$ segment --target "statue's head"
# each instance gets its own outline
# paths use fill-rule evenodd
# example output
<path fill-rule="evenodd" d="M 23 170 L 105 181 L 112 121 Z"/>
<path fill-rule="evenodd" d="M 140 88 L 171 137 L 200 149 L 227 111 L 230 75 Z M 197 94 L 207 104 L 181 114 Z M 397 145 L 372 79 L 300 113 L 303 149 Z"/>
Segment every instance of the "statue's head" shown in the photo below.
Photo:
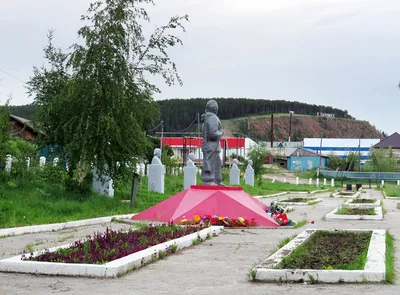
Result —
<path fill-rule="evenodd" d="M 211 112 L 217 114 L 218 110 L 218 103 L 214 100 L 209 100 L 206 105 L 206 112 Z"/>
<path fill-rule="evenodd" d="M 157 148 L 154 150 L 154 156 L 155 156 L 161 159 L 161 149 Z"/>
<path fill-rule="evenodd" d="M 253 161 L 251 159 L 250 161 L 249 159 L 248 164 L 252 166 L 253 165 Z"/>
<path fill-rule="evenodd" d="M 189 153 L 188 158 L 193 161 L 195 160 L 195 154 L 193 153 Z"/>
<path fill-rule="evenodd" d="M 234 164 L 238 165 L 239 162 L 238 159 L 233 159 Z"/>

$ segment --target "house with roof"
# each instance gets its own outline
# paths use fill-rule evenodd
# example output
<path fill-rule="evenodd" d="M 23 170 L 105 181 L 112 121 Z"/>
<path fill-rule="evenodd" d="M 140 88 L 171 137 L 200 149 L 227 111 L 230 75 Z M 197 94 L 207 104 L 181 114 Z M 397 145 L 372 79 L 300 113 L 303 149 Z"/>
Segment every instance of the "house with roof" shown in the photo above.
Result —
<path fill-rule="evenodd" d="M 34 141 L 37 137 L 39 133 L 38 131 L 33 128 L 33 125 L 30 120 L 10 114 L 9 116 L 9 120 L 11 124 L 9 131 L 10 135 L 14 137 L 18 137 L 29 141 Z"/>
<path fill-rule="evenodd" d="M 383 139 L 378 143 L 373 146 L 374 149 L 387 149 L 392 148 L 393 155 L 398 159 L 400 159 L 400 134 L 396 132 L 391 135 Z"/>
<path fill-rule="evenodd" d="M 329 157 L 314 152 L 301 147 L 295 150 L 292 154 L 287 157 L 287 170 L 292 171 L 312 170 L 314 168 L 319 168 L 317 167 L 326 168 L 329 164 Z"/>

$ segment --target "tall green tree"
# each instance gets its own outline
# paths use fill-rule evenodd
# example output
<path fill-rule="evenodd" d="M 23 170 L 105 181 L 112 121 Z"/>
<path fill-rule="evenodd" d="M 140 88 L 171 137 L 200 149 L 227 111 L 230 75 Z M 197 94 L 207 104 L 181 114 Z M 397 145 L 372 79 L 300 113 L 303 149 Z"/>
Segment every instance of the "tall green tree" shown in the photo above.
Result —
<path fill-rule="evenodd" d="M 2 163 L 4 163 L 4 161 L 7 151 L 7 144 L 10 138 L 9 136 L 8 129 L 10 128 L 9 113 L 10 110 L 9 105 L 9 100 L 7 100 L 4 105 L 0 105 L 0 168 L 2 168 L 1 162 Z"/>
<path fill-rule="evenodd" d="M 147 38 L 143 31 L 143 22 L 149 22 L 150 18 L 143 5 L 154 4 L 153 0 L 104 0 L 91 3 L 87 15 L 80 18 L 87 24 L 78 31 L 78 35 L 84 41 L 71 47 L 71 52 L 65 53 L 52 45 L 52 35 L 49 36 L 49 44 L 45 49 L 45 56 L 48 62 L 48 67 L 34 68 L 34 75 L 28 83 L 30 94 L 34 96 L 38 111 L 37 121 L 45 134 L 45 143 L 62 145 L 72 167 L 79 167 L 78 182 L 82 183 L 92 164 L 96 166 L 101 174 L 107 174 L 113 177 L 118 175 L 120 167 L 125 167 L 144 155 L 149 142 L 145 132 L 159 116 L 158 105 L 153 101 L 152 93 L 161 91 L 157 86 L 149 82 L 147 75 L 160 75 L 168 85 L 182 83 L 174 63 L 167 53 L 167 49 L 183 42 L 171 32 L 179 28 L 185 31 L 184 24 L 188 19 L 188 15 L 172 17 L 166 25 L 158 28 Z"/>

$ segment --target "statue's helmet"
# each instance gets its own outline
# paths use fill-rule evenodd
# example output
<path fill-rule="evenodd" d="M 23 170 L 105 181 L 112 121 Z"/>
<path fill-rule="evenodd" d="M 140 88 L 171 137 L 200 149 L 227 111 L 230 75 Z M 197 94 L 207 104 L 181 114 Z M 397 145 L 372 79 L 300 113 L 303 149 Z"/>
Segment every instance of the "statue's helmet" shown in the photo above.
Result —
<path fill-rule="evenodd" d="M 214 100 L 209 100 L 206 105 L 206 112 L 212 112 L 217 113 L 218 109 L 218 103 Z"/>
<path fill-rule="evenodd" d="M 251 159 L 250 161 L 249 159 L 248 164 L 253 165 L 253 161 Z"/>
<path fill-rule="evenodd" d="M 238 159 L 234 158 L 236 159 L 233 159 L 233 162 L 237 165 L 239 163 Z"/>

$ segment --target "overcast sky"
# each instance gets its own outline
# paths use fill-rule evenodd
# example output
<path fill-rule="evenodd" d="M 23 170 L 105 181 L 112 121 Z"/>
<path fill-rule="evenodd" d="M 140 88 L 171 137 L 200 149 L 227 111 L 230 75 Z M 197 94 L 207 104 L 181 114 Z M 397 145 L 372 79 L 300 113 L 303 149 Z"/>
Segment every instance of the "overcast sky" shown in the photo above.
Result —
<path fill-rule="evenodd" d="M 367 120 L 380 129 L 390 133 L 398 131 L 398 115 L 400 111 L 400 90 L 396 87 L 400 79 L 400 1 L 394 0 L 156 0 L 156 6 L 149 9 L 154 24 L 164 24 L 172 14 L 189 14 L 191 22 L 187 27 L 187 33 L 183 35 L 184 47 L 171 49 L 170 53 L 177 64 L 184 83 L 183 87 L 169 87 L 159 84 L 162 91 L 156 98 L 225 97 L 238 97 L 293 100 L 315 104 L 322 104 L 348 110 L 350 114 L 360 119 Z M 13 97 L 12 104 L 28 104 L 33 100 L 27 97 L 23 82 L 29 79 L 34 65 L 40 66 L 44 62 L 42 49 L 46 42 L 47 29 L 55 29 L 55 43 L 64 48 L 77 41 L 76 32 L 81 25 L 79 16 L 86 12 L 90 0 L 16 0 L 10 1 L 0 0 L 0 99 L 3 103 L 10 93 Z"/>

